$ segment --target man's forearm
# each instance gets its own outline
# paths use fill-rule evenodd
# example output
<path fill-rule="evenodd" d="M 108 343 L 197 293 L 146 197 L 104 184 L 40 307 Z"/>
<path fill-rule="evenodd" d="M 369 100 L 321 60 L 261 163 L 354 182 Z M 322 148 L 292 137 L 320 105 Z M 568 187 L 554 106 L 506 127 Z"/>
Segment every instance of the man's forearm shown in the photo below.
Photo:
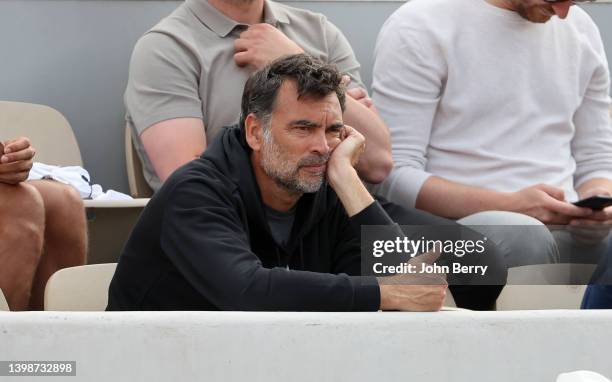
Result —
<path fill-rule="evenodd" d="M 346 101 L 346 110 L 344 114 L 344 123 L 353 127 L 361 133 L 366 139 L 366 149 L 356 167 L 359 174 L 362 178 L 368 182 L 377 184 L 383 181 L 392 169 L 393 165 L 390 140 L 390 135 L 387 127 L 378 115 L 348 95 Z"/>
<path fill-rule="evenodd" d="M 339 198 L 349 217 L 351 217 L 357 214 L 374 202 L 373 198 L 367 190 L 359 178 L 355 169 L 347 165 L 346 167 L 332 173 L 329 177 L 330 184 L 335 191 Z"/>
<path fill-rule="evenodd" d="M 482 188 L 464 185 L 459 183 L 449 181 L 439 177 L 432 176 L 428 178 L 421 188 L 416 201 L 416 207 L 442 217 L 456 219 L 464 217 L 474 213 L 490 210 L 512 210 L 512 205 L 509 193 L 499 192 Z"/>
<path fill-rule="evenodd" d="M 612 196 L 612 180 L 604 178 L 593 178 L 581 184 L 576 190 L 580 197 L 582 198 L 588 193 L 592 190 L 596 189 L 607 190 Z"/>

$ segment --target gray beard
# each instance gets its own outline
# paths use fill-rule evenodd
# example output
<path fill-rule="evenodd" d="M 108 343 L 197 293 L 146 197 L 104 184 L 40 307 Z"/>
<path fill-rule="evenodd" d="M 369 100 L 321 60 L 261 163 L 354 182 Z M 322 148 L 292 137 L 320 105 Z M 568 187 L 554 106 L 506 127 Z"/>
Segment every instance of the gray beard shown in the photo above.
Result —
<path fill-rule="evenodd" d="M 283 162 L 284 154 L 281 148 L 274 140 L 270 134 L 264 133 L 264 144 L 262 150 L 262 160 L 261 162 L 264 172 L 280 187 L 295 195 L 300 195 L 306 193 L 314 193 L 319 190 L 326 175 L 322 174 L 320 180 L 311 182 L 300 181 L 298 172 L 300 167 L 294 168 L 286 161 Z M 281 164 L 277 166 L 274 165 L 272 158 L 280 159 Z"/>

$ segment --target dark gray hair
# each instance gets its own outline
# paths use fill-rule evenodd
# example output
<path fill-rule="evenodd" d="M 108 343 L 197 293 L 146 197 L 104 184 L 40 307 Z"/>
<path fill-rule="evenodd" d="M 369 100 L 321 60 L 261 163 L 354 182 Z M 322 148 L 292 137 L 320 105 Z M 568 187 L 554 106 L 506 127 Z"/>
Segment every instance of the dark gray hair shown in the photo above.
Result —
<path fill-rule="evenodd" d="M 242 99 L 240 125 L 243 129 L 247 115 L 254 113 L 264 124 L 268 123 L 273 110 L 279 89 L 284 81 L 291 80 L 297 85 L 298 98 L 307 97 L 322 98 L 332 93 L 336 93 L 343 113 L 345 109 L 345 95 L 346 87 L 342 80 L 342 75 L 335 66 L 324 63 L 306 54 L 295 54 L 278 59 L 251 75 L 245 85 Z"/>

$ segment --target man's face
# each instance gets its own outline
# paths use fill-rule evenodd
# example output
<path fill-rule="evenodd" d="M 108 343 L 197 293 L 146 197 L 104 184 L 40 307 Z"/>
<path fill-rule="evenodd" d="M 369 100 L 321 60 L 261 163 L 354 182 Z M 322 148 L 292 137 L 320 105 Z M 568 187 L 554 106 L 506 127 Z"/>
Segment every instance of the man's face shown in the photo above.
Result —
<path fill-rule="evenodd" d="M 506 0 L 512 8 L 524 18 L 532 22 L 539 23 L 545 23 L 551 19 L 555 15 L 562 19 L 566 18 L 573 3 L 568 0 L 555 3 L 548 3 L 543 0 Z"/>
<path fill-rule="evenodd" d="M 298 100 L 298 96 L 295 84 L 291 81 L 285 81 L 279 90 L 269 126 L 265 131 L 261 152 L 261 165 L 265 173 L 279 185 L 290 192 L 299 194 L 316 192 L 321 186 L 326 174 L 327 164 L 332 151 L 340 142 L 340 135 L 343 129 L 342 111 L 336 94 L 332 93 L 322 99 L 304 98 Z"/>

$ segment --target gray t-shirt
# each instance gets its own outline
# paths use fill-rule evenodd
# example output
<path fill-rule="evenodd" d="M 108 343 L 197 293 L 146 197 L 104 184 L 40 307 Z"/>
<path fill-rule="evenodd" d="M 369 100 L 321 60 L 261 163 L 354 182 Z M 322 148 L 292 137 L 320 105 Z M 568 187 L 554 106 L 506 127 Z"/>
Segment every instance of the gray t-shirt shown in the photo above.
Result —
<path fill-rule="evenodd" d="M 158 190 L 161 185 L 139 137 L 145 129 L 156 123 L 175 118 L 202 118 L 208 143 L 224 127 L 237 123 L 240 112 L 240 103 L 244 85 L 253 69 L 238 67 L 234 61 L 234 42 L 248 26 L 229 19 L 205 0 L 187 0 L 182 5 L 148 32 L 137 42 L 131 59 L 128 85 L 125 94 L 126 122 L 132 131 L 136 148 L 142 161 L 145 178 L 154 190 Z M 359 73 L 360 67 L 348 42 L 339 29 L 329 22 L 323 15 L 266 0 L 264 7 L 265 22 L 275 26 L 309 54 L 325 62 L 336 64 L 339 70 L 352 77 L 351 86 L 363 87 Z"/>
<path fill-rule="evenodd" d="M 282 247 L 286 246 L 290 236 L 295 218 L 295 214 L 296 212 L 295 207 L 287 212 L 278 211 L 267 206 L 265 206 L 267 220 L 273 237 L 276 243 Z"/>

